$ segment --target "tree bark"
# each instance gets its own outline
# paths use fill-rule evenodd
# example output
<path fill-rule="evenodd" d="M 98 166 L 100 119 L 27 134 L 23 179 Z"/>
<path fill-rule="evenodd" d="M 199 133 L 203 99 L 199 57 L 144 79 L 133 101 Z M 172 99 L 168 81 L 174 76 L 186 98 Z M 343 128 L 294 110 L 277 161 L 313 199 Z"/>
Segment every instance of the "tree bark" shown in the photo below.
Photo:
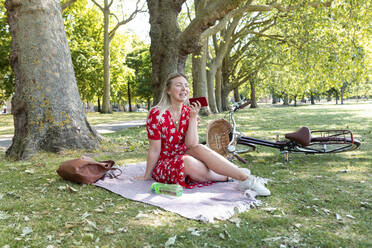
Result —
<path fill-rule="evenodd" d="M 130 112 L 132 112 L 132 105 L 131 107 L 132 102 L 131 95 L 130 83 L 128 80 L 128 86 L 127 91 L 128 97 L 129 111 Z"/>
<path fill-rule="evenodd" d="M 112 113 L 112 109 L 110 107 L 110 53 L 110 47 L 109 28 L 109 24 L 110 10 L 108 4 L 108 0 L 104 0 L 103 15 L 104 13 L 104 81 L 103 94 L 102 113 Z"/>
<path fill-rule="evenodd" d="M 314 105 L 315 105 L 315 100 L 314 95 L 315 94 L 311 93 L 311 104 Z"/>
<path fill-rule="evenodd" d="M 201 51 L 193 53 L 192 58 L 192 64 L 193 86 L 193 97 L 200 97 L 204 96 L 208 98 L 207 81 L 207 77 L 205 67 L 206 69 L 206 60 L 207 44 L 205 43 L 202 47 Z M 208 116 L 210 113 L 209 105 L 208 107 L 205 107 L 200 110 L 200 114 L 204 116 Z"/>
<path fill-rule="evenodd" d="M 283 95 L 283 105 L 284 105 L 288 106 L 289 104 L 289 99 L 287 94 L 285 92 Z"/>
<path fill-rule="evenodd" d="M 14 159 L 26 159 L 41 150 L 56 152 L 65 148 L 79 149 L 77 148 L 92 149 L 97 148 L 99 141 L 97 133 L 88 123 L 80 97 L 76 83 L 70 52 L 65 33 L 60 4 L 58 0 L 37 0 L 29 1 L 7 0 L 6 4 L 8 20 L 12 37 L 10 57 L 10 62 L 15 75 L 15 92 L 12 102 L 12 108 L 15 130 L 12 144 L 5 154 Z"/>
<path fill-rule="evenodd" d="M 239 6 L 242 0 L 233 0 L 229 1 L 221 0 L 212 1 L 204 8 L 199 17 L 196 17 L 182 33 L 178 26 L 177 17 L 185 0 L 176 1 L 170 0 L 147 0 L 148 7 L 150 15 L 151 58 L 152 64 L 152 86 L 154 90 L 154 103 L 156 104 L 160 99 L 166 78 L 169 73 L 177 71 L 182 73 L 184 72 L 186 59 L 188 55 L 196 51 L 200 50 L 201 46 L 200 39 L 201 34 L 218 20 L 222 18 L 228 13 Z"/>
<path fill-rule="evenodd" d="M 221 112 L 222 110 L 222 92 L 222 71 L 220 66 L 217 70 L 215 79 L 216 83 L 215 91 L 216 99 L 216 103 L 218 112 Z"/>
<path fill-rule="evenodd" d="M 223 61 L 221 69 L 222 73 L 221 95 L 221 97 L 222 111 L 226 111 L 230 110 L 230 101 L 228 98 L 228 96 L 231 91 L 231 85 L 229 79 L 229 65 L 230 59 L 229 61 L 229 56 L 226 56 Z"/>
<path fill-rule="evenodd" d="M 234 100 L 235 102 L 239 102 L 241 100 L 239 91 L 238 87 L 233 89 L 235 90 L 233 91 L 234 93 Z"/>
<path fill-rule="evenodd" d="M 258 107 L 257 102 L 256 95 L 255 84 L 254 80 L 250 80 L 250 91 L 251 89 L 250 95 L 251 101 L 250 108 L 256 108 Z"/>

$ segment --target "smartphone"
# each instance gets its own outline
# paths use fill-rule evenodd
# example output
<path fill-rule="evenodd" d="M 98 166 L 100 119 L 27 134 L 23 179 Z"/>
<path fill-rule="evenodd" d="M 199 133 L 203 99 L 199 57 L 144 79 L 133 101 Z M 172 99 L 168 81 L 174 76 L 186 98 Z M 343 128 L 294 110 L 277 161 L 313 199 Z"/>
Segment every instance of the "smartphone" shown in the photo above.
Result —
<path fill-rule="evenodd" d="M 199 102 L 201 105 L 201 107 L 205 107 L 208 106 L 208 102 L 206 97 L 198 97 L 194 98 L 190 98 L 189 101 L 191 105 L 193 102 L 199 101 Z"/>

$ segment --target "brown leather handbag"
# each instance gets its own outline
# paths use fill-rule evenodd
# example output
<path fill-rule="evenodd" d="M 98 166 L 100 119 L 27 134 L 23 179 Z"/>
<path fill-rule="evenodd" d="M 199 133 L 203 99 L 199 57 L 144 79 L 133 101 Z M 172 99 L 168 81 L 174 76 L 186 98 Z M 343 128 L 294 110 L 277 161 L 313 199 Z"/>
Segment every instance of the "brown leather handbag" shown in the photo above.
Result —
<path fill-rule="evenodd" d="M 95 183 L 97 181 L 107 175 L 113 178 L 113 177 L 117 178 L 121 174 L 121 170 L 118 168 L 112 168 L 115 162 L 111 160 L 105 161 L 100 161 L 98 162 L 91 158 L 86 156 L 82 156 L 81 158 L 66 161 L 61 164 L 57 170 L 57 172 L 63 179 L 78 183 L 89 184 Z M 115 175 L 113 172 L 115 170 L 120 171 L 120 173 Z"/>

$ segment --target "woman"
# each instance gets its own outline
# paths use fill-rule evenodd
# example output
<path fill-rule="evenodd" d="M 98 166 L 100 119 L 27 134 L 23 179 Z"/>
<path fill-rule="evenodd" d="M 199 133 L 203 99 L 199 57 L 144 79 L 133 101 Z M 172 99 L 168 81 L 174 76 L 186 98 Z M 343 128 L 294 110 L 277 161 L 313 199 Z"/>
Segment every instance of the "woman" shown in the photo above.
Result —
<path fill-rule="evenodd" d="M 210 185 L 216 181 L 227 181 L 229 177 L 239 180 L 239 190 L 251 189 L 259 195 L 265 196 L 270 195 L 270 191 L 255 177 L 251 175 L 248 169 L 240 169 L 222 156 L 205 146 L 198 143 L 198 135 L 197 131 L 198 119 L 198 114 L 201 107 L 199 102 L 186 106 L 190 92 L 186 76 L 180 73 L 173 73 L 168 76 L 162 97 L 158 105 L 151 109 L 147 121 L 147 129 L 149 141 L 149 149 L 147 157 L 147 163 L 145 175 L 136 178 L 140 180 L 148 180 L 152 178 L 159 182 L 177 184 L 187 188 L 192 188 L 196 186 Z"/>

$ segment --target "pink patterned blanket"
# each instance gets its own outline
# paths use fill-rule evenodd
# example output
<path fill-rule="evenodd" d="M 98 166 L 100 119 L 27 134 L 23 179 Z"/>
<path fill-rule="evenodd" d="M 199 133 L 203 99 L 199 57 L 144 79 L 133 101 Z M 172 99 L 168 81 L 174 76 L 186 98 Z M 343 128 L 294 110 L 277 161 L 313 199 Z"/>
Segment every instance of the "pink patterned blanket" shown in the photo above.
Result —
<path fill-rule="evenodd" d="M 199 220 L 205 222 L 212 222 L 216 219 L 225 220 L 233 216 L 234 214 L 246 211 L 260 201 L 255 199 L 256 194 L 252 191 L 246 191 L 244 194 L 237 189 L 237 182 L 220 182 L 212 185 L 199 188 L 189 189 L 184 189 L 183 195 L 179 197 L 160 195 L 153 194 L 150 190 L 150 186 L 155 181 L 137 181 L 133 177 L 143 175 L 145 170 L 145 162 L 119 167 L 123 172 L 119 178 L 115 179 L 111 179 L 107 177 L 102 180 L 97 181 L 94 185 L 101 187 L 120 195 L 128 199 L 138 201 L 157 206 L 167 211 L 173 212 L 190 219 Z"/>

